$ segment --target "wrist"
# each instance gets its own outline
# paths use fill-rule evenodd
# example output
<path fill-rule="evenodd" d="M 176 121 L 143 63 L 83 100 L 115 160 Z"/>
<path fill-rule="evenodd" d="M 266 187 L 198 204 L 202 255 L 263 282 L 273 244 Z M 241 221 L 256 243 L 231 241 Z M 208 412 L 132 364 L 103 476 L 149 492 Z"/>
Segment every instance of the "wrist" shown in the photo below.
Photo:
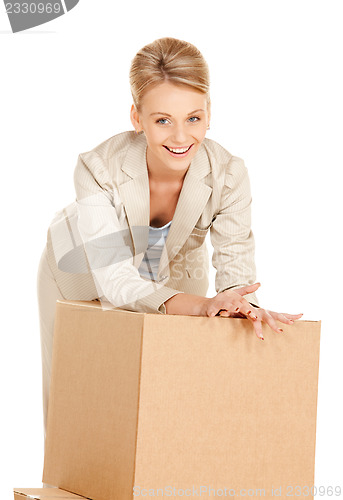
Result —
<path fill-rule="evenodd" d="M 164 303 L 166 310 L 166 314 L 172 314 L 201 316 L 205 315 L 204 313 L 206 301 L 210 299 L 205 297 L 183 293 L 180 293 L 173 296 Z"/>
<path fill-rule="evenodd" d="M 206 316 L 207 303 L 209 300 L 209 298 L 201 296 L 192 296 L 193 300 L 192 298 L 191 313 L 189 314 L 196 316 Z"/>

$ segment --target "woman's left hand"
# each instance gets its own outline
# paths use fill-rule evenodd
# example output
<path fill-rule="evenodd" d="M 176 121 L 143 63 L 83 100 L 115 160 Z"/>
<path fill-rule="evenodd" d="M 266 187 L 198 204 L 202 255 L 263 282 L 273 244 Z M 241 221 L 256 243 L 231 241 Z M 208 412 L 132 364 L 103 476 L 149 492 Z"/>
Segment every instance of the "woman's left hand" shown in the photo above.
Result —
<path fill-rule="evenodd" d="M 253 324 L 256 335 L 263 340 L 262 325 L 262 320 L 269 325 L 271 329 L 278 333 L 282 333 L 284 331 L 277 326 L 276 320 L 286 324 L 291 325 L 304 314 L 296 314 L 280 313 L 265 309 L 251 306 L 251 316 L 248 312 L 247 315 L 240 313 L 230 313 L 224 310 L 219 312 L 219 315 L 225 317 L 241 317 L 248 318 Z M 254 314 L 257 318 L 255 319 L 252 317 Z"/>

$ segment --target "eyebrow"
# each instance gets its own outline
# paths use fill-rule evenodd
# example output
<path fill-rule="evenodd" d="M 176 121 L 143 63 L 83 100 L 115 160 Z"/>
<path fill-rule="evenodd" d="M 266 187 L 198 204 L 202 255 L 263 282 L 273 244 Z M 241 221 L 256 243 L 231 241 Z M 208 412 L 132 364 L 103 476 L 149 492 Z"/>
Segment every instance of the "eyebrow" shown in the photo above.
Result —
<path fill-rule="evenodd" d="M 162 115 L 166 116 L 171 117 L 171 115 L 167 113 L 163 112 L 153 112 L 155 113 L 151 113 L 150 116 L 157 115 L 159 114 Z M 198 109 L 196 110 L 195 110 L 189 113 L 188 114 L 187 116 L 191 115 L 197 112 L 201 111 L 205 112 L 204 111 L 203 109 Z"/>

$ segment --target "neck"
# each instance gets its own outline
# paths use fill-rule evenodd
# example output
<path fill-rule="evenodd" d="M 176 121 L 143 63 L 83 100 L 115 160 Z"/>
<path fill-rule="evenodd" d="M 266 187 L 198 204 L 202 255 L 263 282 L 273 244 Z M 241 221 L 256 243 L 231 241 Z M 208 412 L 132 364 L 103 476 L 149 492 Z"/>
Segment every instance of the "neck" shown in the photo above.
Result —
<path fill-rule="evenodd" d="M 150 154 L 149 148 L 147 148 L 146 157 L 149 180 L 156 183 L 169 183 L 182 184 L 185 176 L 188 170 L 189 166 L 183 170 L 172 170 L 164 165 L 164 164 Z"/>

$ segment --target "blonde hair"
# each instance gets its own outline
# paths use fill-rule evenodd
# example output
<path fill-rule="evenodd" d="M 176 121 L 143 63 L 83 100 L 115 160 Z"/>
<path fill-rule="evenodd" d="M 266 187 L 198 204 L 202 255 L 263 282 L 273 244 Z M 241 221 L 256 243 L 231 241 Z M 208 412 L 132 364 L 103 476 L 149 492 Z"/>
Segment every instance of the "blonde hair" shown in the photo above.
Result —
<path fill-rule="evenodd" d="M 130 80 L 131 92 L 136 110 L 140 111 L 143 97 L 147 90 L 167 80 L 176 85 L 186 85 L 207 95 L 207 102 L 210 106 L 209 83 L 209 71 L 207 63 L 201 53 L 195 46 L 188 42 L 170 37 L 166 37 L 158 39 L 139 50 L 132 61 L 130 71 Z"/>

